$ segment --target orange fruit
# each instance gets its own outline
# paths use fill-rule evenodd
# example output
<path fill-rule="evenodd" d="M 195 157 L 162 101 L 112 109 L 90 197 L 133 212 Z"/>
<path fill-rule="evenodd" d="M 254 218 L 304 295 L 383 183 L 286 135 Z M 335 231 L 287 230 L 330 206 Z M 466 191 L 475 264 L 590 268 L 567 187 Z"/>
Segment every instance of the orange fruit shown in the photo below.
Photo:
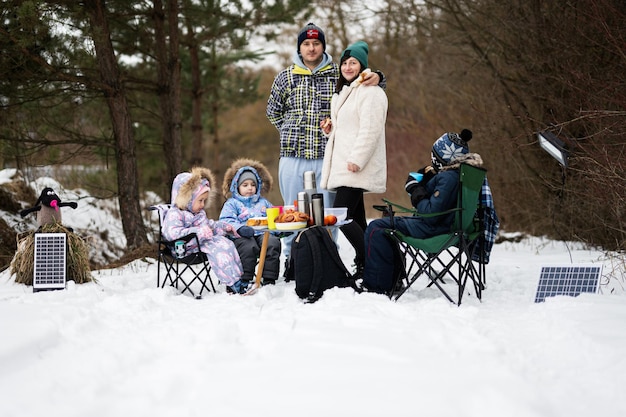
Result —
<path fill-rule="evenodd" d="M 328 226 L 336 224 L 337 220 L 337 218 L 336 216 L 331 214 L 332 215 L 326 215 L 324 218 L 324 225 Z"/>

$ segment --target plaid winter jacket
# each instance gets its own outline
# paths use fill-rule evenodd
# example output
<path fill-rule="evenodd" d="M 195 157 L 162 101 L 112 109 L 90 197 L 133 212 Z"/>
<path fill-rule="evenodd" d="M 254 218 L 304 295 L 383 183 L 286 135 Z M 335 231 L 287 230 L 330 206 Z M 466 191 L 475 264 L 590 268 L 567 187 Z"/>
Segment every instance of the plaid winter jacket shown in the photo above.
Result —
<path fill-rule="evenodd" d="M 327 139 L 323 134 L 319 123 L 330 115 L 330 104 L 339 74 L 338 66 L 332 61 L 326 66 L 314 73 L 307 69 L 295 64 L 281 71 L 274 80 L 268 101 L 266 113 L 269 121 L 277 128 L 280 134 L 280 156 L 310 159 L 323 159 Z"/>

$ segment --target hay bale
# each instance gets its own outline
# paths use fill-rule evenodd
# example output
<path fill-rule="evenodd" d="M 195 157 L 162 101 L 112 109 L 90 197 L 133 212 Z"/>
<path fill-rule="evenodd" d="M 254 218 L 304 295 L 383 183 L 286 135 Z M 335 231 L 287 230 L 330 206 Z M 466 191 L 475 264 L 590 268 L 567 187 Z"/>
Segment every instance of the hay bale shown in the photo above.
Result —
<path fill-rule="evenodd" d="M 16 243 L 16 232 L 4 219 L 0 218 L 0 270 L 4 270 L 9 265 L 11 260 L 14 255 L 17 248 Z"/>
<path fill-rule="evenodd" d="M 17 249 L 10 265 L 10 274 L 16 276 L 15 282 L 28 285 L 32 285 L 33 281 L 34 259 L 34 241 L 33 232 L 29 232 L 24 235 L 17 237 Z"/>
<path fill-rule="evenodd" d="M 49 224 L 42 226 L 38 232 L 45 233 L 65 233 L 67 236 L 67 279 L 73 281 L 77 284 L 95 281 L 91 274 L 88 255 L 88 248 L 84 240 L 77 235 L 60 224 Z M 33 285 L 34 267 L 34 252 L 35 240 L 34 236 L 35 232 L 28 232 L 18 237 L 17 250 L 10 266 L 11 275 L 16 275 L 15 282 L 29 285 Z"/>

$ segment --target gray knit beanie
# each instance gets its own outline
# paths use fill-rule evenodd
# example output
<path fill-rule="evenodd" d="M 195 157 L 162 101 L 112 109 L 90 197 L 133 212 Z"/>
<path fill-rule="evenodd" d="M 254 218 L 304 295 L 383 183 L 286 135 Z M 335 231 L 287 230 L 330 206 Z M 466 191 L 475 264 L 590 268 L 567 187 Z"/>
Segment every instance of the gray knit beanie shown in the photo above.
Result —
<path fill-rule="evenodd" d="M 257 178 L 257 176 L 251 171 L 249 170 L 245 170 L 247 171 L 242 172 L 238 179 L 238 187 L 246 180 L 253 180 L 256 186 L 258 187 Z"/>

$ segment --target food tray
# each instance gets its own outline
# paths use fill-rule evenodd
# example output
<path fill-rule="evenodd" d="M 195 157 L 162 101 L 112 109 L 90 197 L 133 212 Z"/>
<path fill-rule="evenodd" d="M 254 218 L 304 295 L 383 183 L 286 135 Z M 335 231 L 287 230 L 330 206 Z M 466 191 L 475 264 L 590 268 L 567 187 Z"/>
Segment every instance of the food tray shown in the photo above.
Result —
<path fill-rule="evenodd" d="M 260 230 L 265 229 L 268 227 L 267 224 L 267 217 L 253 217 L 249 220 L 264 220 L 265 222 L 265 224 L 254 226 L 249 226 L 256 230 Z"/>
<path fill-rule="evenodd" d="M 280 223 L 276 222 L 275 224 L 277 230 L 293 230 L 302 229 L 306 227 L 307 226 L 307 222 L 305 221 L 303 222 L 294 222 Z"/>

